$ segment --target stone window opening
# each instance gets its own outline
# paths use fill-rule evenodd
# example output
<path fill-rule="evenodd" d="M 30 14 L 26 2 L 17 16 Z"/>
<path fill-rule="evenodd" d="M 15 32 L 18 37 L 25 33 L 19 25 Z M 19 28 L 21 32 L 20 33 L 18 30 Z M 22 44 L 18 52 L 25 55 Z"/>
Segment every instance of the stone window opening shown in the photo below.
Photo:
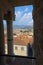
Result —
<path fill-rule="evenodd" d="M 33 41 L 31 41 L 32 40 L 30 36 L 34 37 L 33 35 L 34 35 L 34 32 L 33 31 L 34 31 L 34 22 L 33 22 L 33 17 L 32 18 L 33 6 L 32 5 L 29 5 L 29 6 L 19 6 L 19 7 L 14 7 L 14 12 L 16 17 L 15 17 L 15 21 L 13 21 L 13 33 L 15 33 L 17 36 L 15 39 L 13 38 L 14 40 L 13 41 L 14 41 L 14 45 L 16 45 L 16 41 L 21 39 L 21 42 L 18 42 L 19 43 L 19 45 L 22 45 L 23 42 L 23 37 L 25 41 L 25 39 L 28 39 L 26 38 L 27 37 L 27 32 L 29 32 L 28 34 L 30 35 L 29 37 L 30 37 L 31 40 L 29 40 L 30 41 L 30 43 L 32 42 L 32 43 L 34 43 Z M 22 29 L 22 30 L 20 30 L 19 26 L 21 26 L 21 25 L 23 26 L 26 25 L 28 28 L 29 24 L 31 24 L 33 29 L 31 30 L 30 28 L 29 31 L 28 30 L 24 30 Z M 31 6 L 32 9 L 30 9 L 31 11 L 28 11 L 29 10 L 29 6 Z M 22 20 L 22 17 L 25 17 L 25 19 L 24 20 Z M 27 23 L 27 26 L 24 20 L 26 20 Z M 15 41 L 16 38 L 18 37 L 18 39 Z M 22 7 L 24 7 L 22 11 Z M 33 34 L 31 33 L 32 30 Z M 25 35 L 26 37 L 22 36 Z M 25 7 L 28 7 L 25 9 Z M 22 23 L 20 23 L 20 20 Z M 29 18 L 31 16 L 31 18 Z M 30 23 L 28 21 L 30 21 Z M 26 33 L 24 33 L 25 31 Z M 23 15 L 24 12 L 24 15 Z M 23 11 L 25 11 L 23 12 Z M 19 21 L 17 22 L 17 21 Z M 17 30 L 15 31 L 15 30 Z M 22 33 L 23 32 L 23 34 Z M 22 49 L 23 50 L 23 48 Z M 20 7 L 20 8 L 19 7 Z M 29 20 L 30 19 L 30 20 Z M 23 21 L 24 21 L 24 22 Z M 32 21 L 32 22 L 31 21 Z M 23 28 L 23 27 L 22 27 Z M 19 30 L 18 30 L 19 29 Z M 19 31 L 20 30 L 20 31 Z M 21 32 L 20 32 L 21 31 Z M 30 31 L 30 32 L 29 32 Z M 31 34 L 30 33 L 31 33 Z M 19 36 L 20 35 L 20 36 Z M 28 42 L 27 42 L 28 43 Z M 21 43 L 21 44 L 20 43 Z M 18 44 L 17 45 L 18 45 Z"/>

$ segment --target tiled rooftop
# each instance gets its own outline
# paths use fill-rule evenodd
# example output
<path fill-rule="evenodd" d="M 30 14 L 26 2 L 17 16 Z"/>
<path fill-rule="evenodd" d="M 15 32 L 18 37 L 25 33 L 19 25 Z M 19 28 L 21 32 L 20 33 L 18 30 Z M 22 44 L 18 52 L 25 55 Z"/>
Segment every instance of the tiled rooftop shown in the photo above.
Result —
<path fill-rule="evenodd" d="M 28 45 L 28 43 L 32 44 L 33 42 L 33 37 L 31 36 L 19 36 L 21 35 L 15 37 L 15 35 L 13 39 L 14 39 L 14 44 L 17 45 Z"/>

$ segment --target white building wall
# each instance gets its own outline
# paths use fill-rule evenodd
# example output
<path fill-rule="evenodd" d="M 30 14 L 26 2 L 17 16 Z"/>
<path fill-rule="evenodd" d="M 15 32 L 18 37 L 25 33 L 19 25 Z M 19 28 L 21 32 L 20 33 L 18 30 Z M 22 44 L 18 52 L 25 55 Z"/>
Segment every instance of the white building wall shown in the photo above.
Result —
<path fill-rule="evenodd" d="M 14 45 L 14 53 L 16 55 L 27 56 L 27 46 L 18 45 Z M 16 50 L 15 48 L 16 46 L 17 48 Z M 23 50 L 23 48 L 24 48 L 24 49 Z"/>
<path fill-rule="evenodd" d="M 13 45 L 14 54 L 16 55 L 27 56 L 27 46 L 17 45 Z M 5 54 L 8 54 L 7 45 L 6 43 L 5 46 Z M 17 48 L 18 49 L 15 48 L 16 46 Z"/>

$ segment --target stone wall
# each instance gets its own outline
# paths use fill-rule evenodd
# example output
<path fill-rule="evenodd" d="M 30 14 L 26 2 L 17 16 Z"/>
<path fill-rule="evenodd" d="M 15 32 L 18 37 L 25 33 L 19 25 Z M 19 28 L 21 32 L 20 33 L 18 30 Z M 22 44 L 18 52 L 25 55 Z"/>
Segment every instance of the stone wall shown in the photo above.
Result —
<path fill-rule="evenodd" d="M 34 50 L 36 58 L 36 63 L 34 64 L 39 65 L 43 65 L 43 14 L 42 10 L 43 12 L 43 7 L 42 3 L 43 1 L 37 1 L 35 2 L 33 7 L 34 7 L 33 11 L 33 15 L 34 25 Z"/>

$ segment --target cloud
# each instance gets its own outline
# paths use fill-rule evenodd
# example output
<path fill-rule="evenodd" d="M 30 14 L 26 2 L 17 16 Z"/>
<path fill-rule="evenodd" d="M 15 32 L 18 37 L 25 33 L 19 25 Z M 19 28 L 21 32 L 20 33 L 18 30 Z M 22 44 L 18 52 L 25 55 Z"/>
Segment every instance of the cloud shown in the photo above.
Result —
<path fill-rule="evenodd" d="M 28 23 L 28 25 L 33 26 L 33 20 L 31 19 Z"/>
<path fill-rule="evenodd" d="M 28 8 L 27 8 L 23 11 L 28 12 Z"/>
<path fill-rule="evenodd" d="M 19 19 L 20 24 L 25 25 L 33 25 L 32 13 L 30 11 L 29 13 L 25 13 L 21 18 L 20 21 Z"/>
<path fill-rule="evenodd" d="M 14 14 L 16 14 L 16 19 L 15 24 L 20 25 L 33 25 L 32 13 L 33 12 L 25 12 L 28 11 L 28 8 L 26 8 L 24 13 L 24 11 L 18 11 Z"/>
<path fill-rule="evenodd" d="M 25 10 L 16 12 L 15 11 L 16 19 L 20 18 L 23 13 L 28 12 L 28 8 L 26 6 Z"/>
<path fill-rule="evenodd" d="M 15 12 L 16 18 L 17 19 L 19 19 L 21 17 L 22 13 L 23 12 L 17 11 L 19 12 Z"/>
<path fill-rule="evenodd" d="M 30 12 L 28 13 L 26 13 L 21 17 L 20 22 L 29 21 L 31 18 L 32 20 L 32 13 Z"/>

